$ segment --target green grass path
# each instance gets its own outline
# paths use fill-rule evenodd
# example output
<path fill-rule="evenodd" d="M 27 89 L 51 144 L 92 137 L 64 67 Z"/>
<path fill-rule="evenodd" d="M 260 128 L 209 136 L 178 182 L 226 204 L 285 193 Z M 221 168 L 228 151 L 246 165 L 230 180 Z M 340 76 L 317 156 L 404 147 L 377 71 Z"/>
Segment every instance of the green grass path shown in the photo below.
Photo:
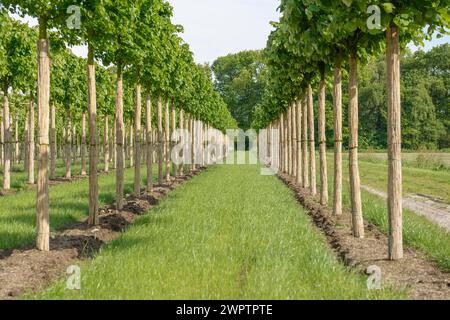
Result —
<path fill-rule="evenodd" d="M 324 237 L 313 227 L 308 217 L 297 203 L 291 191 L 274 176 L 260 176 L 258 166 L 213 166 L 174 191 L 147 215 L 142 217 L 120 238 L 104 248 L 94 260 L 82 262 L 82 291 L 66 290 L 64 278 L 34 298 L 61 299 L 336 299 L 399 298 L 400 294 L 387 290 L 374 292 L 366 290 L 366 277 L 348 270 L 340 264 L 326 246 Z"/>

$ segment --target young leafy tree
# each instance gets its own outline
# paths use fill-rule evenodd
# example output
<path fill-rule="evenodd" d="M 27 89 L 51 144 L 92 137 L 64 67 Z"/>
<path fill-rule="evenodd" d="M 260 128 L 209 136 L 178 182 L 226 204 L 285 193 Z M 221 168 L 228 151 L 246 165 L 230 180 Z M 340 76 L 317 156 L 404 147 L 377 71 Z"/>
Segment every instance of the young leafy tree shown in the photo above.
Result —
<path fill-rule="evenodd" d="M 39 149 L 39 165 L 37 191 L 37 237 L 36 246 L 38 250 L 49 251 L 49 201 L 48 186 L 49 174 L 48 176 L 49 114 L 50 82 L 50 72 L 49 43 L 47 32 L 48 28 L 52 25 L 57 25 L 65 16 L 65 9 L 63 5 L 63 1 L 56 0 L 52 1 L 40 0 L 4 0 L 2 4 L 23 15 L 27 14 L 37 18 L 39 22 L 39 30 L 37 47 L 38 65 L 38 85 L 39 139 L 38 143 Z"/>
<path fill-rule="evenodd" d="M 105 26 L 104 32 L 106 34 L 100 45 L 106 50 L 99 55 L 104 65 L 114 64 L 116 68 L 116 111 L 115 115 L 116 119 L 116 155 L 117 159 L 116 178 L 116 207 L 119 212 L 123 209 L 124 185 L 124 136 L 125 132 L 124 121 L 123 94 L 123 76 L 124 68 L 132 63 L 134 57 L 133 53 L 134 39 L 133 35 L 139 31 L 136 29 L 136 14 L 138 1 L 124 0 L 120 1 L 104 1 L 104 13 L 109 24 Z"/>

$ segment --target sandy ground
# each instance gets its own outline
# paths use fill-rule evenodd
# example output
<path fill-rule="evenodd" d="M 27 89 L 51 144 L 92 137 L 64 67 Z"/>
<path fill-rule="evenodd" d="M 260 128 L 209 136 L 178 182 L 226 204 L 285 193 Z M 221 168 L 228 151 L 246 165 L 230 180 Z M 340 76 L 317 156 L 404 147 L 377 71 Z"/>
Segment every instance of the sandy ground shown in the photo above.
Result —
<path fill-rule="evenodd" d="M 422 195 L 411 195 L 403 198 L 403 207 L 407 209 L 412 211 L 417 214 L 423 216 L 447 230 L 450 231 L 450 204 L 443 203 L 435 200 L 429 197 Z M 360 186 L 365 190 L 371 193 L 379 196 L 387 200 L 387 194 L 383 192 L 366 185 Z"/>

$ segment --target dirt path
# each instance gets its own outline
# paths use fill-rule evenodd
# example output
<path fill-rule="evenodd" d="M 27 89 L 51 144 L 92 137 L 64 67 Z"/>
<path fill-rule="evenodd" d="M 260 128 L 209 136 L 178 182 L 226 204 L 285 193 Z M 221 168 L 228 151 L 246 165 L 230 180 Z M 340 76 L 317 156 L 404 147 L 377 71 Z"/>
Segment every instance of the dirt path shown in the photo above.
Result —
<path fill-rule="evenodd" d="M 403 198 L 403 204 L 404 208 L 412 211 L 417 214 L 425 217 L 449 231 L 450 231 L 450 205 L 440 202 L 434 200 L 428 197 L 421 195 L 413 195 Z M 382 198 L 387 199 L 387 194 L 383 192 L 366 185 L 362 185 L 363 189 Z"/>

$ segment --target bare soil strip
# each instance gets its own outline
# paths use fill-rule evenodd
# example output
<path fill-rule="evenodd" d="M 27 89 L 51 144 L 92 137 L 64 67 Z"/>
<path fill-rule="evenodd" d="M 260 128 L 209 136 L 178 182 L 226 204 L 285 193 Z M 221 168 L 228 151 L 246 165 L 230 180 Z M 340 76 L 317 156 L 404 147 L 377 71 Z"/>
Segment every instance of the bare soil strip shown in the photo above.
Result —
<path fill-rule="evenodd" d="M 437 224 L 446 230 L 450 231 L 450 205 L 445 203 L 439 202 L 429 197 L 421 195 L 413 195 L 403 198 L 403 204 L 404 208 L 412 211 L 417 214 L 425 217 L 432 222 Z M 387 194 L 366 185 L 360 186 L 365 190 L 382 198 L 387 200 Z"/>
<path fill-rule="evenodd" d="M 86 218 L 79 222 L 71 224 L 59 231 L 52 232 L 49 252 L 42 252 L 30 247 L 14 250 L 0 250 L 0 299 L 13 299 L 27 292 L 36 292 L 43 289 L 47 285 L 55 281 L 64 274 L 68 266 L 76 264 L 76 261 L 91 258 L 101 247 L 117 238 L 125 231 L 127 226 L 133 223 L 139 215 L 145 214 L 172 190 L 189 180 L 202 170 L 197 171 L 173 180 L 168 184 L 156 187 L 153 192 L 149 193 L 142 191 L 139 198 L 132 196 L 127 198 L 123 211 L 117 214 L 114 206 L 110 205 L 100 209 L 99 225 L 94 227 L 89 226 Z"/>
<path fill-rule="evenodd" d="M 423 254 L 411 248 L 405 248 L 405 258 L 399 261 L 391 261 L 387 260 L 388 237 L 375 226 L 365 222 L 366 238 L 362 239 L 354 238 L 351 233 L 351 214 L 347 212 L 339 219 L 333 216 L 331 210 L 322 206 L 310 195 L 308 191 L 298 186 L 292 178 L 283 174 L 278 177 L 294 192 L 300 204 L 306 208 L 314 223 L 326 236 L 329 244 L 338 257 L 347 265 L 361 272 L 365 273 L 368 267 L 376 265 L 381 268 L 383 285 L 389 285 L 401 290 L 406 289 L 411 299 L 423 300 L 430 299 L 450 299 L 450 274 L 442 272 L 434 263 L 427 260 Z"/>

